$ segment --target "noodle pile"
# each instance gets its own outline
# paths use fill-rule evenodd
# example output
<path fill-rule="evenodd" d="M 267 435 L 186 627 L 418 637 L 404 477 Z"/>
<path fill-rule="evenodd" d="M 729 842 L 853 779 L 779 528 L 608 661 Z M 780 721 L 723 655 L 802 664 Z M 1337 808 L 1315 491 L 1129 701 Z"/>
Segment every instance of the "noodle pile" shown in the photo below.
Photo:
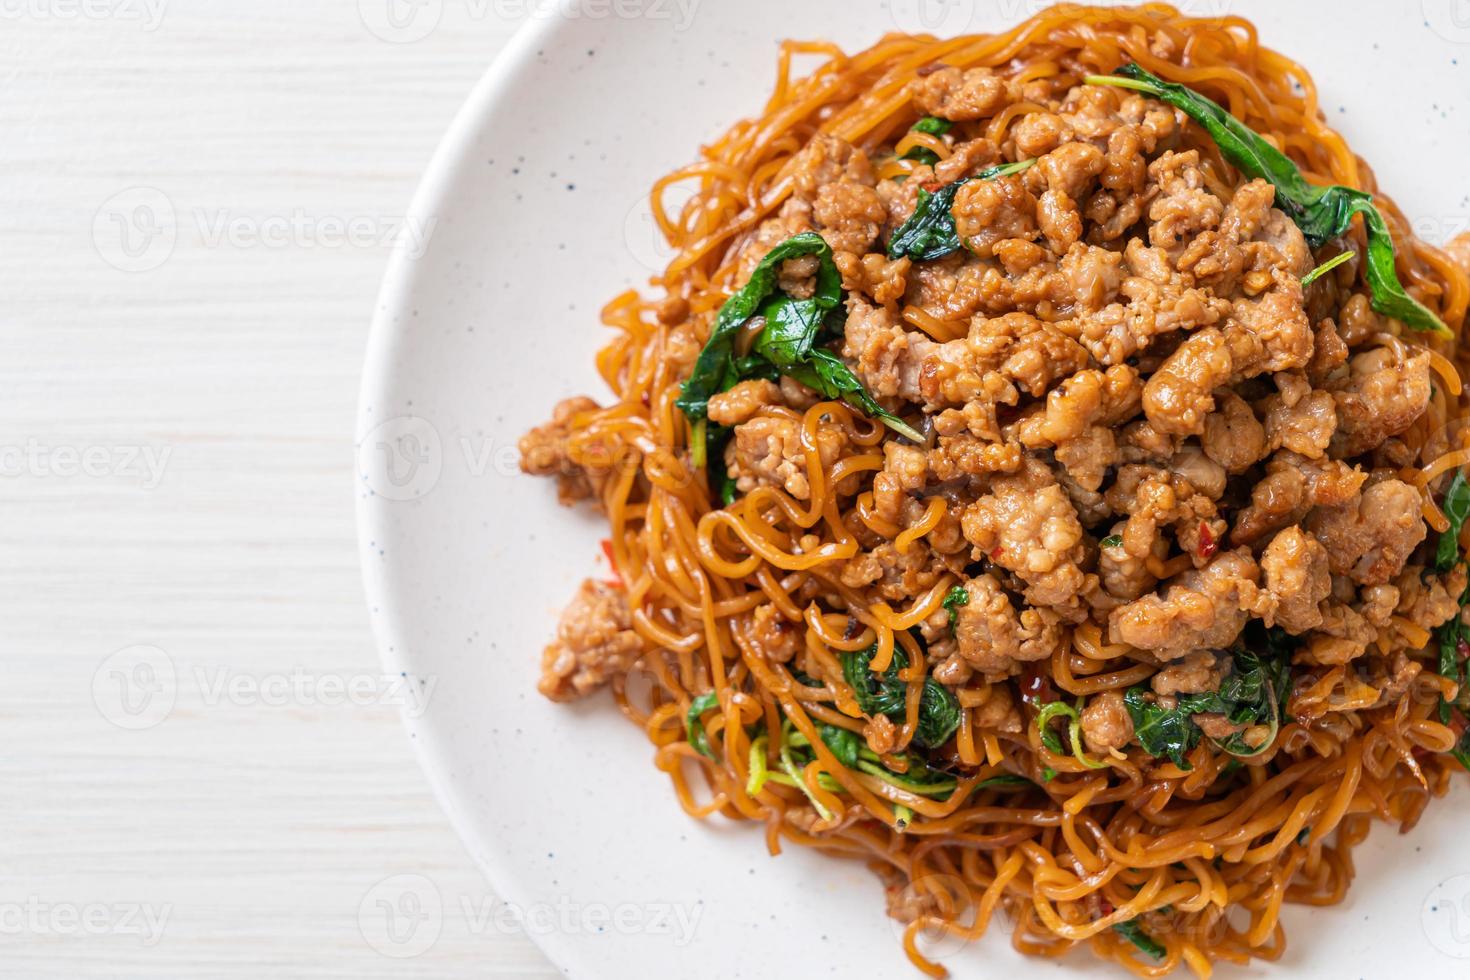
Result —
<path fill-rule="evenodd" d="M 1287 941 L 1278 917 L 1285 902 L 1325 906 L 1341 901 L 1354 875 L 1352 852 L 1377 818 L 1408 830 L 1448 784 L 1458 732 L 1437 717 L 1440 696 L 1456 697 L 1456 685 L 1436 672 L 1430 631 L 1399 616 L 1391 643 L 1425 665 L 1407 696 L 1375 708 L 1379 692 L 1347 664 L 1299 672 L 1285 723 L 1267 751 L 1245 760 L 1202 748 L 1188 770 L 1138 751 L 1114 752 L 1099 770 L 1046 748 L 1032 722 L 1017 734 L 980 730 L 981 695 L 958 689 L 963 714 L 951 748 L 958 788 L 945 800 L 919 795 L 840 763 L 821 741 L 818 725 L 863 731 L 838 656 L 876 645 L 874 671 L 906 653 L 909 694 L 900 744 L 913 737 L 926 654 L 910 630 L 939 611 L 953 580 L 945 578 L 902 609 L 842 584 L 835 568 L 860 552 L 844 507 L 902 551 L 939 524 L 946 502 L 935 496 L 920 523 L 901 529 L 876 514 L 870 493 L 845 504 L 835 487 L 867 480 L 883 466 L 887 429 L 844 403 L 824 400 L 799 414 L 810 494 L 804 501 L 764 484 L 722 507 L 689 459 L 689 422 L 675 404 L 683 379 L 665 356 L 674 323 L 707 324 L 741 282 L 736 253 L 793 192 L 792 158 L 818 132 L 836 135 L 874 156 L 880 180 L 900 176 L 916 165 L 902 156 L 917 146 L 947 157 L 947 141 L 916 130 L 906 87 L 929 66 L 986 67 L 1022 80 L 1109 73 L 1128 61 L 1208 95 L 1290 154 L 1310 180 L 1376 191 L 1373 173 L 1322 120 L 1315 85 L 1300 65 L 1259 45 L 1251 23 L 1236 17 L 1192 20 L 1161 4 L 1131 9 L 1063 7 L 1047 10 L 1004 34 L 941 39 L 893 35 L 855 55 L 817 41 L 783 43 L 774 92 L 758 117 L 738 123 L 690 165 L 658 181 L 651 202 L 658 225 L 677 251 L 649 299 L 629 291 L 607 305 L 603 320 L 618 332 L 596 362 L 616 401 L 571 418 L 569 455 L 607 475 L 599 493 L 610 528 L 609 554 L 646 652 L 611 684 L 622 710 L 645 730 L 687 813 L 760 822 L 772 854 L 787 840 L 872 864 L 884 880 L 912 962 L 934 977 L 946 972 L 920 948 L 926 934 L 978 939 L 1001 913 L 1018 951 L 1056 958 L 1081 943 L 1143 976 L 1162 976 L 1183 965 L 1204 978 L 1216 963 L 1279 958 Z M 1405 333 L 1403 343 L 1433 349 L 1437 383 L 1427 412 L 1399 437 L 1415 456 L 1400 477 L 1424 491 L 1424 519 L 1437 531 L 1449 525 L 1433 499 L 1451 470 L 1470 461 L 1462 431 L 1464 356 L 1452 341 Z M 1017 681 L 1072 700 L 1147 682 L 1158 663 L 1110 639 L 1105 624 L 1090 620 L 1072 628 L 1057 653 Z M 1458 334 L 1470 299 L 1470 279 L 1446 252 L 1415 239 L 1398 209 L 1377 196 L 1399 250 L 1398 273 L 1405 286 Z M 800 774 L 805 791 L 772 781 L 750 794 L 752 759 L 776 768 L 775 749 L 752 741 L 785 723 L 813 746 L 814 759 Z M 751 613 L 766 603 L 798 625 L 808 662 L 823 666 L 817 682 L 764 655 Z M 1192 128 L 1184 136 L 1222 187 L 1240 183 L 1208 138 Z M 708 755 L 690 742 L 684 721 L 694 699 L 712 691 L 717 703 L 704 717 Z M 911 306 L 906 321 L 942 342 L 965 334 Z M 818 426 L 840 426 L 852 451 L 824 463 Z M 983 124 L 997 144 L 1027 105 L 1019 102 Z M 1117 927 L 1132 923 L 1164 948 L 1150 959 Z M 846 609 L 802 598 L 812 580 Z M 694 191 L 676 214 L 663 201 L 677 185 Z M 1008 775 L 1035 783 L 1021 792 L 985 781 Z M 796 78 L 796 62 L 821 59 L 809 76 Z M 823 821 L 813 800 L 838 817 Z"/>

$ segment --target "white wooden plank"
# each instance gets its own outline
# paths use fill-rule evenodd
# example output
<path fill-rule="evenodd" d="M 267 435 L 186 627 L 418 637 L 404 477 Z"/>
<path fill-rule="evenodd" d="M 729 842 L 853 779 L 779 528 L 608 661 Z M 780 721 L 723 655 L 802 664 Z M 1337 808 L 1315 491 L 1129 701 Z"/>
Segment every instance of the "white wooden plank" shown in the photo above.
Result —
<path fill-rule="evenodd" d="M 556 974 L 524 936 L 479 921 L 492 899 L 431 797 L 391 704 L 330 705 L 292 694 L 283 706 L 210 695 L 220 678 L 377 676 L 377 661 L 362 605 L 352 519 L 352 433 L 361 353 L 387 249 L 376 242 L 320 246 L 321 224 L 359 219 L 378 229 L 396 222 L 450 117 L 517 24 L 461 6 L 420 42 L 389 45 L 366 30 L 356 3 L 324 0 L 151 0 L 163 13 L 155 31 L 126 16 L 151 4 L 105 0 L 106 17 L 61 18 L 76 2 L 7 4 L 0 25 L 0 570 L 0 732 L 0 972 L 9 977 L 257 977 L 272 969 L 296 977 L 544 977 Z M 110 724 L 93 701 L 93 676 L 106 656 L 137 643 L 161 647 L 179 672 L 175 709 L 155 728 L 130 732 Z M 405 960 L 381 954 L 364 938 L 358 907 L 376 883 L 402 873 L 427 876 L 443 899 L 442 927 L 432 948 Z M 97 209 L 119 192 L 141 185 L 164 195 L 180 220 L 170 257 L 151 271 L 121 272 L 102 258 L 119 240 L 93 234 Z M 212 235 L 220 220 L 259 230 L 285 220 L 305 228 L 276 243 Z M 131 904 L 168 914 L 158 943 L 130 932 L 120 919 Z M 57 934 L 93 905 L 109 918 L 98 935 Z M 92 453 L 94 475 L 66 475 L 68 451 Z M 157 483 L 127 458 L 145 451 L 164 463 Z"/>

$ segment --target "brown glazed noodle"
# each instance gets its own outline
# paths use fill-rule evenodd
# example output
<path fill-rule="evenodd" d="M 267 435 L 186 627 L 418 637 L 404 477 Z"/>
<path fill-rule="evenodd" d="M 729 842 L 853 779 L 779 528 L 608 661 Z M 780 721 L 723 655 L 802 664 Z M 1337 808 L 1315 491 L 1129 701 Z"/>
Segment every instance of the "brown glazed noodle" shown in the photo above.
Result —
<path fill-rule="evenodd" d="M 1378 191 L 1371 170 L 1322 119 L 1312 79 L 1236 17 L 1196 21 L 1157 4 L 1136 9 L 1055 7 L 1002 34 L 939 39 L 893 35 L 853 56 L 825 43 L 786 42 L 770 102 L 653 188 L 654 215 L 678 253 L 647 298 L 628 291 L 603 312 L 616 337 L 596 357 L 612 403 L 573 398 L 521 442 L 524 469 L 557 478 L 564 503 L 587 498 L 607 515 L 614 582 L 583 584 L 545 655 L 542 693 L 566 701 L 608 685 L 625 714 L 645 729 L 687 812 L 763 822 L 772 854 L 784 839 L 869 863 L 884 880 L 912 962 L 939 977 L 917 940 L 938 930 L 976 939 L 1000 911 L 1019 951 L 1056 957 L 1080 943 L 1146 977 L 1283 954 L 1282 903 L 1336 904 L 1353 878 L 1352 850 L 1378 818 L 1407 830 L 1448 784 L 1464 719 L 1455 678 L 1441 676 L 1438 634 L 1458 628 L 1465 564 L 1436 562 L 1449 478 L 1468 460 L 1457 344 L 1373 313 L 1358 257 L 1302 287 L 1309 270 L 1347 249 L 1363 254 L 1363 223 L 1312 252 L 1265 182 L 1242 179 L 1199 125 L 1132 90 L 1082 83 L 1130 62 L 1207 95 L 1290 155 L 1310 181 Z M 750 379 L 710 400 L 710 422 L 733 428 L 724 456 L 695 465 L 689 420 L 675 403 L 721 307 L 776 244 L 814 230 L 830 244 L 845 294 L 833 349 L 880 402 L 925 437 L 917 446 L 857 409 L 787 379 Z M 1458 335 L 1470 296 L 1470 249 L 1420 243 L 1388 198 L 1376 197 L 1397 246 L 1399 280 Z M 962 186 L 952 208 L 963 250 L 931 261 L 887 257 L 886 244 L 926 193 L 999 163 L 1036 159 L 1029 170 Z M 1178 707 L 1223 689 L 1262 635 L 1286 643 L 1284 703 L 1262 694 L 1279 724 Z M 873 671 L 896 670 L 897 708 L 867 714 L 843 667 L 861 650 Z M 1188 719 L 1180 757 L 1144 748 L 1163 731 L 1135 732 L 1135 709 Z M 959 719 L 937 746 L 918 743 L 928 679 Z M 816 258 L 782 263 L 778 287 L 792 298 L 812 295 Z M 724 465 L 737 486 L 727 507 L 709 487 Z M 661 200 L 675 183 L 695 192 L 676 215 Z M 823 59 L 811 76 L 791 77 L 796 56 Z M 926 116 L 951 122 L 940 134 L 911 129 Z M 945 792 L 903 783 L 924 770 Z M 758 317 L 735 343 L 743 352 L 763 322 Z M 806 746 L 789 769 L 784 746 Z"/>

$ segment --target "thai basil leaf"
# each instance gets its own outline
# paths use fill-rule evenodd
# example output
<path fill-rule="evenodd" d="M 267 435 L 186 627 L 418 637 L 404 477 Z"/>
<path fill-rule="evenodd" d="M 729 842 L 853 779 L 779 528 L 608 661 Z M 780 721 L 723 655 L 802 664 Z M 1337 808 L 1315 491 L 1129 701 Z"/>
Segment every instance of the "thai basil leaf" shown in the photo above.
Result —
<path fill-rule="evenodd" d="M 791 365 L 784 373 L 827 398 L 840 399 L 857 408 L 866 414 L 883 422 L 888 428 L 915 443 L 924 443 L 924 437 L 897 416 L 883 408 L 872 396 L 853 372 L 836 354 L 825 348 L 817 348 L 811 351 L 805 363 Z"/>
<path fill-rule="evenodd" d="M 718 694 L 712 691 L 693 699 L 686 715 L 686 738 L 697 752 L 712 759 L 715 757 L 701 719 L 704 713 L 719 706 Z"/>
<path fill-rule="evenodd" d="M 1364 196 L 1358 203 L 1367 231 L 1367 253 L 1364 274 L 1370 288 L 1372 308 L 1381 314 L 1398 320 L 1411 329 L 1432 332 L 1449 337 L 1454 335 L 1437 315 L 1407 293 L 1397 276 L 1394 244 L 1385 220 L 1371 202 L 1371 196 Z"/>
<path fill-rule="evenodd" d="M 841 277 L 828 248 L 821 251 L 813 295 L 805 299 L 795 299 L 779 292 L 761 305 L 760 312 L 767 324 L 753 345 L 753 353 L 780 372 L 805 360 L 818 342 L 828 315 L 842 303 Z"/>
<path fill-rule="evenodd" d="M 1131 687 L 1124 695 L 1124 702 L 1134 725 L 1134 736 L 1146 753 L 1156 757 L 1168 757 L 1181 769 L 1192 768 L 1185 759 L 1186 754 L 1196 746 L 1202 733 L 1185 712 L 1178 709 L 1170 710 L 1144 698 L 1146 687 Z"/>
<path fill-rule="evenodd" d="M 926 116 L 919 119 L 911 128 L 917 131 L 928 135 L 941 136 L 947 134 L 954 125 L 953 121 L 933 116 Z"/>
<path fill-rule="evenodd" d="M 880 420 L 904 437 L 922 443 L 921 435 L 879 405 L 850 369 L 831 351 L 816 345 L 830 338 L 827 326 L 837 315 L 843 299 L 840 276 L 827 243 L 815 232 L 804 232 L 776 245 L 758 264 L 746 284 L 727 300 L 717 315 L 715 325 L 675 403 L 692 422 L 691 455 L 695 467 L 705 466 L 720 437 L 711 431 L 707 419 L 709 398 L 745 380 L 762 378 L 773 381 L 789 375 L 830 398 L 839 398 Z M 814 255 L 819 258 L 813 295 L 800 299 L 781 292 L 777 285 L 779 265 L 786 260 Z M 766 321 L 749 354 L 736 357 L 734 343 L 739 331 L 757 314 Z M 728 478 L 712 477 L 712 487 L 728 505 L 734 498 Z"/>
<path fill-rule="evenodd" d="M 1139 920 L 1135 919 L 1115 924 L 1112 928 L 1140 950 L 1155 960 L 1162 960 L 1167 954 L 1166 948 L 1142 931 Z"/>
<path fill-rule="evenodd" d="M 1105 548 L 1118 547 L 1122 545 L 1123 541 L 1122 536 L 1114 534 L 1104 538 L 1100 541 L 1100 547 Z"/>
<path fill-rule="evenodd" d="M 884 715 L 901 723 L 906 717 L 907 683 L 897 675 L 909 665 L 905 651 L 895 649 L 888 670 L 877 675 L 867 668 L 877 650 L 874 644 L 862 651 L 841 653 L 844 678 L 853 691 L 860 709 L 870 716 Z M 961 709 L 954 695 L 931 677 L 926 676 L 920 700 L 917 728 L 912 742 L 923 748 L 934 749 L 946 742 L 960 724 Z"/>
<path fill-rule="evenodd" d="M 954 122 L 932 116 L 925 116 L 920 119 L 910 128 L 914 131 L 935 136 L 944 136 L 952 127 Z M 914 160 L 931 166 L 939 160 L 938 155 L 928 148 L 923 146 L 913 146 L 900 159 Z"/>
<path fill-rule="evenodd" d="M 848 729 L 824 724 L 818 726 L 818 732 L 823 742 L 838 760 L 848 769 L 854 769 L 858 767 L 862 742 L 861 737 Z"/>
<path fill-rule="evenodd" d="M 1436 633 L 1439 645 L 1438 673 L 1460 685 L 1463 693 L 1463 686 L 1470 678 L 1461 666 L 1461 645 L 1470 640 L 1458 614 L 1437 628 Z M 1441 696 L 1438 708 L 1438 715 L 1442 724 L 1449 724 L 1452 719 L 1451 705 Z M 1459 605 L 1461 611 L 1470 601 L 1470 587 L 1460 596 Z"/>
<path fill-rule="evenodd" d="M 941 604 L 943 608 L 947 610 L 949 615 L 949 625 L 952 633 L 956 630 L 959 614 L 959 607 L 967 605 L 970 599 L 970 593 L 966 588 L 957 585 L 951 588 L 946 594 Z"/>
<path fill-rule="evenodd" d="M 1384 219 L 1366 192 L 1340 185 L 1320 186 L 1309 183 L 1293 160 L 1212 100 L 1181 84 L 1164 81 L 1134 63 L 1119 67 L 1114 76 L 1086 76 L 1085 81 L 1091 84 L 1112 85 L 1140 91 L 1182 111 L 1206 130 L 1226 159 L 1247 177 L 1265 179 L 1276 188 L 1276 205 L 1296 223 L 1312 248 L 1318 248 L 1347 229 L 1354 215 L 1363 213 L 1368 244 L 1364 273 L 1372 295 L 1372 308 L 1413 328 L 1453 336 L 1434 313 L 1406 293 L 1396 274 L 1394 245 Z"/>
<path fill-rule="evenodd" d="M 1199 742 L 1203 734 L 1191 716 L 1203 713 L 1220 713 L 1233 724 L 1251 727 L 1264 724 L 1270 728 L 1269 737 L 1255 746 L 1245 740 L 1243 731 L 1214 742 L 1222 750 L 1236 757 L 1251 757 L 1267 750 L 1276 738 L 1291 688 L 1290 663 L 1292 640 L 1283 630 L 1252 627 L 1244 642 L 1233 651 L 1233 669 L 1216 691 L 1180 696 L 1170 709 L 1149 698 L 1147 686 L 1132 687 L 1124 695 L 1124 702 L 1134 725 L 1136 739 L 1149 755 L 1169 758 L 1182 769 L 1190 769 L 1185 757 Z"/>
<path fill-rule="evenodd" d="M 683 384 L 680 398 L 675 402 L 693 422 L 706 419 L 709 398 L 741 381 L 741 367 L 734 353 L 734 341 L 738 332 L 760 309 L 767 299 L 776 294 L 779 265 L 790 259 L 816 255 L 830 264 L 832 251 L 823 238 L 814 232 L 806 232 L 792 237 L 774 247 L 758 263 L 747 282 L 722 305 L 705 346 L 697 359 L 690 376 Z"/>
<path fill-rule="evenodd" d="M 1439 536 L 1436 555 L 1436 570 L 1442 573 L 1450 570 L 1460 560 L 1459 537 L 1466 520 L 1470 515 L 1470 483 L 1466 479 L 1462 468 L 1455 472 L 1444 498 L 1443 511 L 1451 526 Z"/>
<path fill-rule="evenodd" d="M 983 780 L 975 786 L 975 790 L 988 789 L 1026 789 L 1035 787 L 1035 783 L 1025 777 L 1013 774 L 1003 774 Z"/>
<path fill-rule="evenodd" d="M 907 256 L 916 261 L 925 261 L 939 258 L 957 251 L 963 246 L 956 231 L 952 209 L 954 198 L 959 188 L 972 180 L 991 180 L 1023 171 L 1034 164 L 1035 159 L 991 166 L 972 176 L 953 182 L 931 193 L 923 188 L 919 189 L 914 213 L 890 236 L 887 253 L 890 260 Z"/>

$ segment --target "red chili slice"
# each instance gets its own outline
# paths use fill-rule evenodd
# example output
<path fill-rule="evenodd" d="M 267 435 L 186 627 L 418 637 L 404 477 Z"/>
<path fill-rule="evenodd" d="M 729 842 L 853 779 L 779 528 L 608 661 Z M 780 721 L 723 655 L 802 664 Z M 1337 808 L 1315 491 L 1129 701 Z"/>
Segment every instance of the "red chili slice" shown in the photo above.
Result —
<path fill-rule="evenodd" d="M 1201 521 L 1199 531 L 1199 555 L 1204 558 L 1208 558 L 1214 555 L 1218 549 L 1218 543 L 1206 522 Z"/>
<path fill-rule="evenodd" d="M 619 589 L 625 588 L 625 584 L 617 568 L 614 556 L 611 539 L 602 539 L 601 544 L 602 551 L 606 557 L 608 564 L 612 574 L 612 579 L 607 583 Z"/>

